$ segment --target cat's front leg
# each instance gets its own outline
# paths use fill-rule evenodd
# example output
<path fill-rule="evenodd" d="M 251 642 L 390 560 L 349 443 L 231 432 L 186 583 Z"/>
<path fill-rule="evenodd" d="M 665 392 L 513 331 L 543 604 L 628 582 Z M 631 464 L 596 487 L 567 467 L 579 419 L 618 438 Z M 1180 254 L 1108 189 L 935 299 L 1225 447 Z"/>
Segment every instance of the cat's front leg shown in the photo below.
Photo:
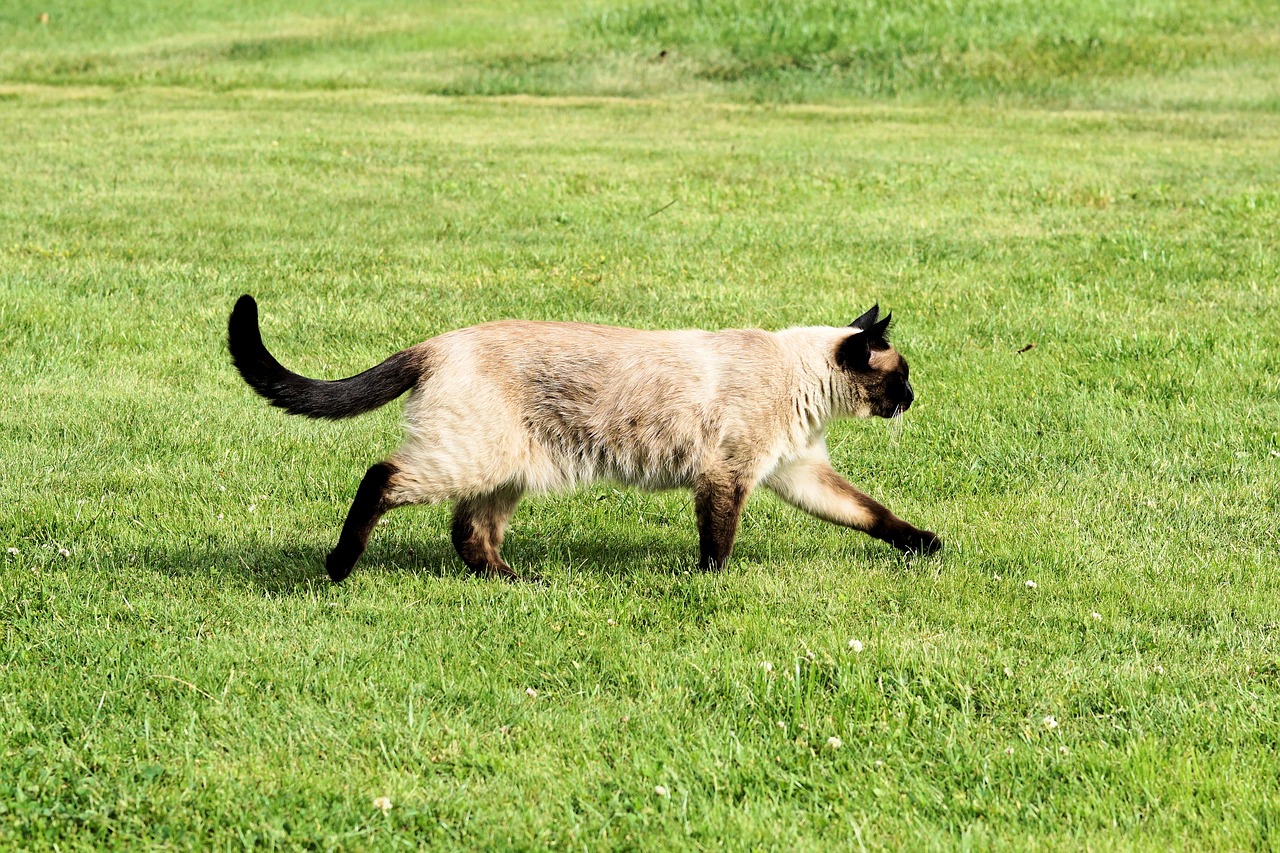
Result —
<path fill-rule="evenodd" d="M 838 474 L 825 459 L 809 457 L 783 465 L 766 479 L 765 484 L 785 501 L 817 517 L 836 524 L 860 530 L 891 545 L 906 554 L 931 554 L 943 547 L 940 538 L 933 532 L 916 528 L 855 487 Z"/>

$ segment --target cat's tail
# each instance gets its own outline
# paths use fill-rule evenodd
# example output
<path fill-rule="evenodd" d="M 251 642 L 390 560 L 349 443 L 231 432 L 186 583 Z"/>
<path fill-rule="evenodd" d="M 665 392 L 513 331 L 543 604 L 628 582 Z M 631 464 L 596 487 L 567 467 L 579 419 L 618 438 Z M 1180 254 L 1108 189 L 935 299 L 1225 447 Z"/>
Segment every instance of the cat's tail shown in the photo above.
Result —
<path fill-rule="evenodd" d="M 341 419 L 365 413 L 388 403 L 414 386 L 420 378 L 424 360 L 421 348 L 415 347 L 397 353 L 378 365 L 352 377 L 334 381 L 310 379 L 289 371 L 276 360 L 264 346 L 259 329 L 257 304 L 250 295 L 242 295 L 235 305 L 228 322 L 228 344 L 233 363 L 244 379 L 256 392 L 287 412 L 314 418 Z"/>

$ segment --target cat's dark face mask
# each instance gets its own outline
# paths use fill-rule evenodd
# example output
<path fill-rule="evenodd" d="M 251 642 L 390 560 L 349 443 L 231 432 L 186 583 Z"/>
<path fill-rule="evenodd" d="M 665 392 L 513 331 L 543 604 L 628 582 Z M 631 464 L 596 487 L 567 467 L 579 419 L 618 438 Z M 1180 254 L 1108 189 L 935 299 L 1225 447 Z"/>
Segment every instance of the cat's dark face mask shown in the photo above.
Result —
<path fill-rule="evenodd" d="M 900 365 L 899 369 L 887 372 L 882 382 L 884 402 L 892 405 L 895 411 L 883 416 L 890 417 L 897 413 L 905 412 L 910 406 L 914 399 L 914 394 L 909 381 L 909 369 L 906 361 L 894 352 Z"/>
<path fill-rule="evenodd" d="M 853 322 L 850 327 L 857 330 L 841 343 L 836 354 L 837 363 L 846 373 L 867 408 L 867 415 L 887 418 L 899 415 L 906 411 L 914 401 L 914 393 L 909 380 L 909 368 L 905 359 L 891 347 L 888 337 L 891 314 L 879 321 L 877 305 Z"/>

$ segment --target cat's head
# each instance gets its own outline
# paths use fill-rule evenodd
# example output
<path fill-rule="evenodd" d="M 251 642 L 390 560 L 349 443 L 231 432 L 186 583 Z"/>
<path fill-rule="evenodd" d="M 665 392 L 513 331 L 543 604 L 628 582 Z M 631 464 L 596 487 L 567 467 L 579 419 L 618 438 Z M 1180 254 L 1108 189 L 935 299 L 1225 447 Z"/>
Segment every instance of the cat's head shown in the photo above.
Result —
<path fill-rule="evenodd" d="M 850 324 L 852 333 L 843 338 L 837 346 L 835 361 L 848 385 L 847 389 L 849 414 L 856 417 L 892 417 L 907 410 L 915 397 L 909 381 L 909 370 L 906 360 L 892 348 L 888 338 L 891 314 L 879 319 L 878 304 Z"/>

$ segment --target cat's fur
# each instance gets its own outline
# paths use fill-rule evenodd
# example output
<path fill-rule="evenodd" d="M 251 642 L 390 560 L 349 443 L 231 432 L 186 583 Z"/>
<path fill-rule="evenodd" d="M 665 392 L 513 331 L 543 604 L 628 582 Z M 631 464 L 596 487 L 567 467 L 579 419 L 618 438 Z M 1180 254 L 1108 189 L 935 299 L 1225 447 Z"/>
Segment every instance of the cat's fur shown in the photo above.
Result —
<path fill-rule="evenodd" d="M 824 520 L 861 530 L 905 552 L 930 553 L 942 547 L 937 535 L 910 525 L 844 480 L 830 465 L 824 440 L 827 423 L 841 417 L 893 416 L 912 405 L 907 362 L 887 343 L 888 317 L 880 320 L 875 306 L 849 327 L 805 327 L 779 331 L 646 331 L 575 323 L 498 321 L 450 332 L 405 349 L 362 374 L 338 381 L 311 380 L 288 371 L 263 346 L 254 299 L 246 294 L 237 303 L 229 320 L 229 346 L 235 366 L 254 390 L 288 412 L 318 418 L 345 418 L 374 409 L 413 389 L 406 406 L 409 438 L 392 457 L 368 469 L 326 567 L 334 581 L 347 577 L 365 548 L 370 531 L 384 511 L 406 504 L 455 500 L 451 540 L 463 561 L 476 573 L 512 579 L 516 577 L 499 552 L 505 529 L 523 493 L 565 489 L 603 478 L 648 489 L 692 488 L 700 540 L 700 567 L 721 569 L 729 558 L 743 505 L 755 486 L 765 485 L 786 501 Z"/>

